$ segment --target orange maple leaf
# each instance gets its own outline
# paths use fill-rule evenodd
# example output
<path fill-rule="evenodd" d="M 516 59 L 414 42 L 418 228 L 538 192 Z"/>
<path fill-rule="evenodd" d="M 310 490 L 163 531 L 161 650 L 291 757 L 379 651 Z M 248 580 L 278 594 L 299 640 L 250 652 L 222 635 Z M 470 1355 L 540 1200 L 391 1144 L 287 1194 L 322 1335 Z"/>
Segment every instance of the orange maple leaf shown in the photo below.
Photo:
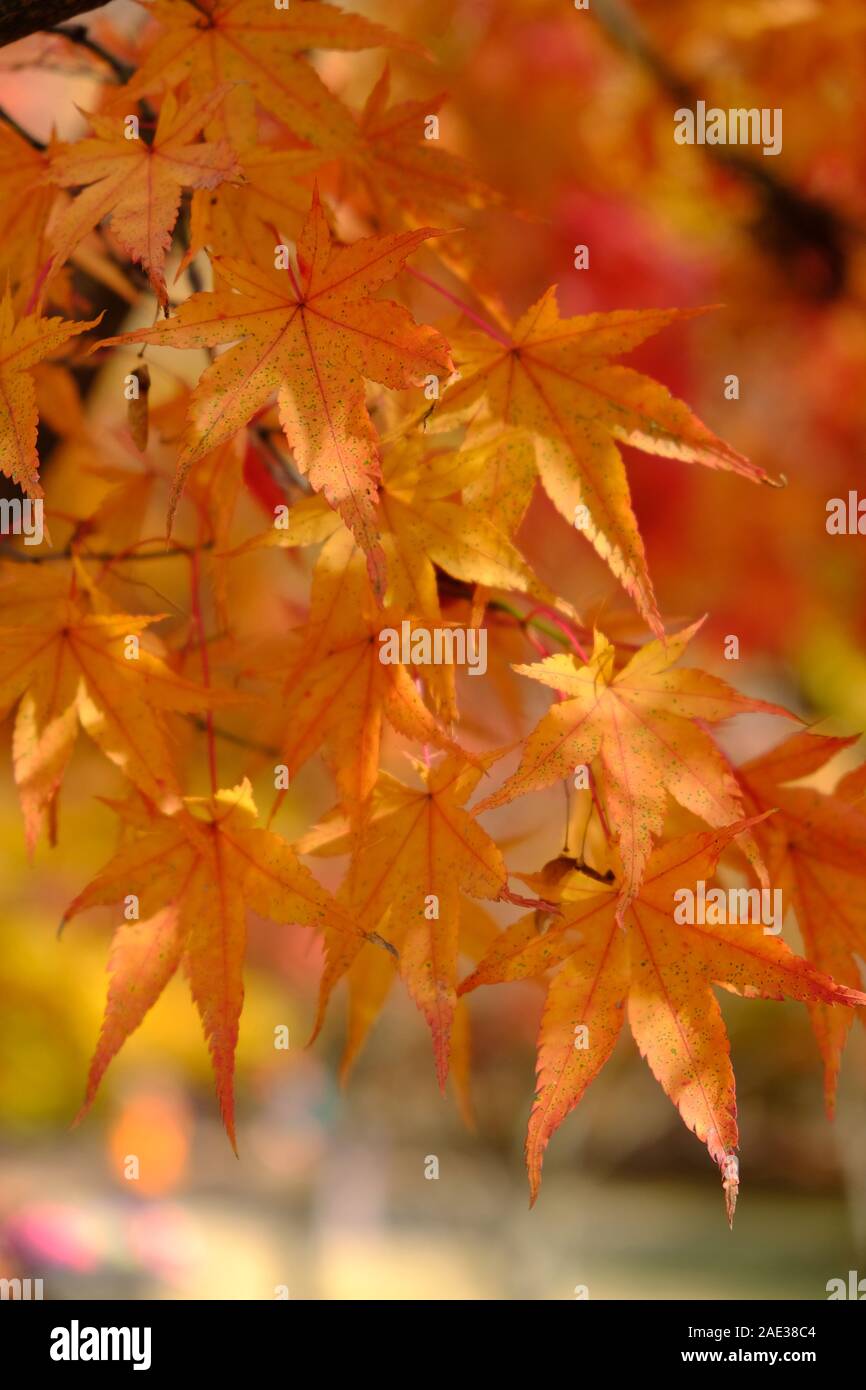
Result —
<path fill-rule="evenodd" d="M 331 816 L 297 843 L 300 852 L 337 854 L 352 849 L 352 863 L 337 898 L 361 925 L 385 938 L 399 955 L 399 969 L 407 989 L 426 1019 L 432 1034 L 437 1077 L 443 1091 L 448 1074 L 452 1027 L 457 999 L 457 968 L 463 895 L 495 900 L 507 887 L 507 873 L 499 849 L 464 806 L 485 771 L 455 754 L 428 766 L 413 762 L 423 785 L 412 788 L 383 772 L 379 777 L 368 815 L 356 833 L 342 811 Z M 350 1035 L 351 1058 L 384 1000 L 397 966 L 397 958 L 367 953 L 354 987 L 362 986 L 364 1026 Z M 331 956 L 322 983 L 317 1029 L 334 986 L 358 959 L 364 941 L 345 938 Z"/>
<path fill-rule="evenodd" d="M 83 238 L 109 214 L 113 235 L 127 254 L 143 266 L 162 304 L 168 303 L 163 270 L 180 204 L 182 187 L 211 188 L 226 180 L 239 181 L 244 177 L 229 143 L 193 143 L 230 88 L 225 84 L 179 107 L 171 93 L 165 97 L 152 144 L 125 134 L 125 117 L 94 114 L 88 116 L 94 135 L 62 148 L 51 161 L 51 179 L 64 186 L 83 186 L 54 229 L 52 272 L 62 266 Z"/>
<path fill-rule="evenodd" d="M 222 1117 L 232 1145 L 236 1148 L 233 1081 L 235 1051 L 242 1008 L 247 909 L 277 922 L 327 928 L 331 940 L 359 931 L 280 836 L 256 826 L 257 813 L 249 782 L 207 798 L 187 798 L 176 815 L 155 820 L 151 828 L 120 850 L 66 909 L 64 923 L 85 909 L 135 899 L 139 918 L 123 922 L 114 936 L 110 966 L 112 976 L 102 1029 L 90 1070 L 81 1118 L 90 1107 L 106 1067 L 161 994 L 182 962 L 211 1053 Z"/>
<path fill-rule="evenodd" d="M 404 210 L 422 219 L 432 216 L 462 219 L 468 207 L 495 200 L 495 195 L 460 157 L 440 147 L 438 141 L 425 138 L 426 122 L 439 111 L 445 99 L 443 95 L 405 101 L 389 107 L 390 75 L 387 65 L 371 92 L 358 119 L 358 130 L 354 143 L 341 152 L 341 161 L 350 178 L 363 184 L 364 193 L 383 221 Z"/>
<path fill-rule="evenodd" d="M 286 123 L 295 133 L 318 148 L 333 151 L 354 137 L 354 123 L 348 110 L 326 86 L 304 55 L 315 49 L 357 50 L 382 46 L 421 51 L 418 44 L 356 14 L 347 14 L 332 5 L 309 0 L 282 8 L 256 0 L 149 0 L 147 7 L 164 29 L 120 97 L 112 98 L 116 110 L 131 99 L 168 90 L 188 81 L 196 92 L 209 91 L 226 81 L 248 85 L 260 105 Z"/>
<path fill-rule="evenodd" d="M 4 605 L 17 598 L 22 620 L 15 625 L 0 625 L 0 713 L 5 716 L 17 703 L 13 740 L 14 771 L 23 809 L 27 844 L 32 850 L 63 779 L 80 725 L 115 764 L 151 799 L 167 806 L 177 803 L 180 790 L 164 711 L 197 711 L 243 698 L 231 692 L 210 691 L 176 674 L 160 657 L 145 649 L 139 638 L 160 616 L 91 612 L 81 594 L 41 603 L 28 614 L 22 578 L 17 574 L 3 592 Z"/>
<path fill-rule="evenodd" d="M 499 421 L 528 432 L 542 484 L 557 509 L 590 540 L 656 633 L 663 631 L 617 441 L 654 454 L 733 471 L 754 481 L 770 482 L 768 475 L 713 434 L 685 405 L 654 380 L 609 360 L 629 351 L 673 321 L 692 317 L 701 310 L 625 310 L 561 319 L 553 286 L 518 322 L 510 334 L 496 329 L 488 336 L 475 332 L 454 340 L 456 364 L 462 377 L 449 387 L 431 427 L 450 428 L 455 420 Z"/>
<path fill-rule="evenodd" d="M 465 583 L 528 593 L 569 614 L 571 610 L 535 574 L 508 535 L 488 517 L 483 502 L 471 503 L 466 497 L 467 489 L 494 470 L 501 443 L 456 451 L 440 449 L 431 453 L 422 438 L 382 440 L 382 475 L 378 516 L 379 538 L 386 557 L 388 581 L 386 603 L 433 629 L 443 624 L 435 567 Z M 291 547 L 322 543 L 342 525 L 319 495 L 302 498 L 292 506 L 284 527 L 273 526 L 239 548 L 238 553 L 262 547 Z M 426 689 L 438 714 L 444 719 L 457 719 L 454 665 L 428 666 L 424 674 Z M 462 491 L 464 502 L 454 500 Z"/>
<path fill-rule="evenodd" d="M 625 914 L 624 931 L 618 920 L 616 887 L 599 886 L 563 909 L 562 918 L 539 934 L 534 914 L 514 924 L 498 940 L 460 989 L 462 995 L 481 985 L 539 977 L 555 966 L 539 1032 L 536 1097 L 528 1127 L 526 1154 L 532 1200 L 538 1196 L 544 1152 L 551 1137 L 611 1055 L 626 1014 L 638 1049 L 689 1128 L 702 1140 L 721 1169 L 729 1220 L 733 1218 L 738 1186 L 735 1082 L 725 1024 L 711 987 L 714 983 L 743 996 L 863 1007 L 866 995 L 837 983 L 791 951 L 782 941 L 754 923 L 687 924 L 673 919 L 679 892 L 712 879 L 720 853 L 749 822 L 740 822 L 715 832 L 704 832 L 669 841 L 655 850 L 638 894 Z"/>
<path fill-rule="evenodd" d="M 45 151 L 37 149 L 4 123 L 0 128 L 0 278 L 14 290 L 13 299 L 16 305 L 33 297 L 39 270 L 46 258 L 47 225 L 54 201 L 58 195 L 44 180 L 49 157 Z"/>
<path fill-rule="evenodd" d="M 7 289 L 0 304 L 0 470 L 20 486 L 27 496 L 36 499 L 44 497 L 38 478 L 39 462 L 36 446 L 38 421 L 36 392 L 31 372 L 38 364 L 61 348 L 71 337 L 91 329 L 100 322 L 102 315 L 91 321 L 69 322 L 56 318 L 44 318 L 36 314 L 15 319 L 10 295 Z"/>
<path fill-rule="evenodd" d="M 794 909 L 808 959 L 817 967 L 847 985 L 859 988 L 862 978 L 857 959 L 866 960 L 866 895 L 863 878 L 866 871 L 866 816 L 861 805 L 846 803 L 844 784 L 831 796 L 811 788 L 786 785 L 817 772 L 834 754 L 856 742 L 856 738 L 825 737 L 803 732 L 736 769 L 747 811 L 775 811 L 755 831 L 772 884 L 783 893 L 783 902 Z M 850 1012 L 822 1001 L 810 1005 L 810 1015 L 825 1067 L 825 1098 L 829 1113 L 833 1112 L 841 1055 L 852 1019 Z"/>
<path fill-rule="evenodd" d="M 781 707 L 742 696 L 719 678 L 695 669 L 670 670 L 700 626 L 700 621 L 663 642 L 655 639 L 639 650 L 620 671 L 615 668 L 615 647 L 597 631 L 591 659 L 585 664 L 573 655 L 555 654 L 538 663 L 513 669 L 561 692 L 562 700 L 553 706 L 527 738 L 518 770 L 493 794 L 475 806 L 478 813 L 572 775 L 577 767 L 599 759 L 601 789 L 610 821 L 617 835 L 623 867 L 621 911 L 637 890 L 650 855 L 653 839 L 662 833 L 668 794 L 709 824 L 718 828 L 742 817 L 743 809 L 734 775 L 725 758 L 701 723 L 715 723 L 744 712 L 763 712 L 795 718 Z M 761 864 L 754 838 L 746 834 L 742 844 L 754 862 Z"/>
<path fill-rule="evenodd" d="M 406 665 L 381 662 L 380 631 L 400 625 L 403 614 L 380 609 L 375 601 L 359 550 L 343 528 L 324 545 L 315 569 L 311 598 L 311 619 L 302 636 L 289 653 L 277 652 L 275 674 L 279 675 L 284 731 L 280 740 L 281 756 L 292 776 L 324 744 L 327 763 L 348 806 L 356 814 L 372 790 L 377 776 L 383 722 L 385 718 L 396 731 L 412 740 L 454 750 L 457 746 L 426 706 Z"/>
<path fill-rule="evenodd" d="M 398 272 L 410 251 L 436 232 L 430 228 L 364 239 L 349 246 L 334 246 L 317 192 L 297 245 L 298 271 L 261 267 L 228 258 L 214 262 L 219 284 L 215 292 L 192 295 L 166 323 L 105 340 L 101 346 L 138 341 L 184 347 L 238 343 L 206 369 L 191 397 L 189 426 L 182 443 L 168 524 L 191 463 L 245 425 L 276 390 L 281 422 L 296 461 L 315 487 L 337 509 L 367 555 L 371 577 L 378 594 L 384 593 L 384 563 L 377 537 L 375 504 L 380 476 L 377 435 L 365 405 L 364 376 L 395 389 L 421 384 L 427 376 L 441 377 L 452 370 L 448 346 L 433 328 L 417 325 L 403 306 L 369 297 Z"/>
<path fill-rule="evenodd" d="M 328 159 L 320 150 L 266 143 L 261 136 L 257 105 L 251 89 L 245 84 L 234 89 L 221 108 L 223 135 L 237 155 L 244 181 L 237 184 L 226 182 L 213 189 L 194 191 L 190 202 L 189 244 L 179 269 L 183 270 L 205 246 L 212 257 L 241 253 L 254 263 L 266 263 L 273 258 L 275 243 L 296 239 L 308 215 L 312 188 L 311 177 Z"/>

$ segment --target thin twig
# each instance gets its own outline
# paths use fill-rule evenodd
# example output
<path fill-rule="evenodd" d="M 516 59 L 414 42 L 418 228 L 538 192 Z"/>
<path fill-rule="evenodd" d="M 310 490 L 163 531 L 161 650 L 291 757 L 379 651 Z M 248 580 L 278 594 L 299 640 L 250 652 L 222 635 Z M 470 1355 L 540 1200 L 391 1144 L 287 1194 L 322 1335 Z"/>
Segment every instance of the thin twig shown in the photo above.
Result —
<path fill-rule="evenodd" d="M 44 152 L 47 148 L 46 144 L 33 135 L 21 126 L 13 116 L 0 105 L 0 119 L 4 122 L 31 146 L 31 147 L 40 152 Z"/>
<path fill-rule="evenodd" d="M 53 0 L 0 0 L 0 47 L 9 44 L 88 11 L 100 8 L 99 0 Z"/>
<path fill-rule="evenodd" d="M 134 73 L 134 68 L 112 53 L 91 37 L 85 25 L 79 24 L 69 28 L 59 25 L 48 28 L 44 32 L 64 37 L 76 46 L 81 47 L 102 60 L 111 68 L 121 83 L 126 83 Z"/>
<path fill-rule="evenodd" d="M 270 758 L 276 758 L 280 756 L 278 749 L 228 730 L 222 729 L 214 725 L 213 730 L 214 737 L 239 747 L 261 754 Z M 208 727 L 206 719 L 197 715 L 188 715 L 188 721 L 201 732 L 207 732 Z"/>
<path fill-rule="evenodd" d="M 32 555 L 19 550 L 0 551 L 0 560 L 7 560 L 20 564 L 41 564 L 64 561 L 74 557 L 78 559 L 110 563 L 131 562 L 171 558 L 177 555 L 188 555 L 213 548 L 213 541 L 206 541 L 195 547 L 178 544 L 167 545 L 164 549 L 139 553 L 123 552 L 85 551 L 71 547 L 45 554 Z"/>

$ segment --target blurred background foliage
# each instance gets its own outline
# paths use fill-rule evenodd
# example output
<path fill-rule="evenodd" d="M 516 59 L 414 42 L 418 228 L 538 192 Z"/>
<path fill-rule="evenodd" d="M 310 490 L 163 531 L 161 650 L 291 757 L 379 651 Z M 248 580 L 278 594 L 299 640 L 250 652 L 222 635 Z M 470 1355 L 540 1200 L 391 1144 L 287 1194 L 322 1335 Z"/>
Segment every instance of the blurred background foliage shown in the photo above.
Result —
<path fill-rule="evenodd" d="M 217 1125 L 206 1053 L 183 980 L 176 980 L 110 1070 L 96 1108 L 81 1128 L 71 1129 L 101 1016 L 111 915 L 92 914 L 56 939 L 61 912 L 115 843 L 116 817 L 96 798 L 125 792 L 106 760 L 80 745 L 62 797 L 59 843 L 27 863 L 12 779 L 0 782 L 0 1274 L 43 1276 L 48 1296 L 270 1298 L 284 1286 L 292 1298 L 567 1299 L 583 1284 L 592 1298 L 824 1298 L 826 1280 L 866 1266 L 866 1042 L 856 1028 L 845 1059 L 836 1121 L 823 1116 L 819 1059 L 802 1008 L 723 997 L 738 1081 L 744 1190 L 731 1236 L 712 1167 L 626 1040 L 550 1149 L 539 1206 L 528 1213 L 521 1153 L 541 995 L 531 984 L 483 992 L 472 1000 L 476 1129 L 465 1129 L 453 1100 L 438 1097 L 427 1039 L 410 1003 L 395 994 L 344 1091 L 337 1084 L 344 1023 L 335 1009 L 316 1048 L 305 1051 L 321 964 L 317 943 L 301 931 L 253 925 L 238 1061 L 240 1162 Z M 858 732 L 866 722 L 864 538 L 825 534 L 826 503 L 863 479 L 866 250 L 866 8 L 849 0 L 593 0 L 588 13 L 563 0 L 377 0 L 354 7 L 425 40 L 438 66 L 402 54 L 391 62 L 395 97 L 447 93 L 441 137 L 504 195 L 466 233 L 477 285 L 518 312 L 555 281 L 564 313 L 657 305 L 724 306 L 668 332 L 634 356 L 726 439 L 789 486 L 759 494 L 739 479 L 631 453 L 628 470 L 655 586 L 668 620 L 709 612 L 698 659 L 723 675 L 722 637 L 740 636 L 739 689 L 787 703 L 825 731 Z M 1 53 L 5 107 L 35 135 L 76 136 L 96 81 L 92 68 L 40 35 Z M 590 618 L 602 613 L 618 632 L 639 631 L 606 570 L 537 497 L 520 538 L 537 571 Z M 696 95 L 718 106 L 783 107 L 785 144 L 778 159 L 746 147 L 730 159 L 672 143 L 672 111 Z M 253 555 L 232 567 L 229 595 L 250 618 L 250 648 L 305 603 L 308 576 L 294 555 Z M 551 792 L 491 820 L 514 867 L 533 869 L 560 848 L 563 798 Z M 299 834 L 330 805 L 333 789 L 318 763 L 303 769 L 280 817 L 283 834 Z M 381 70 L 381 53 L 317 57 L 324 79 L 357 109 Z M 116 393 L 102 382 L 92 399 L 102 465 L 131 456 Z M 83 437 L 61 442 L 46 466 L 89 506 L 105 483 L 81 470 Z M 140 10 L 117 0 L 91 21 L 105 45 L 133 57 Z M 465 680 L 461 692 L 468 725 L 489 743 L 514 737 L 509 708 L 483 706 Z M 249 771 L 265 796 L 272 731 L 262 722 L 262 754 L 221 746 L 222 781 Z M 117 590 L 182 597 L 169 561 L 125 568 Z M 735 758 L 750 757 L 782 734 L 773 721 L 755 720 L 725 736 Z M 262 527 L 254 500 L 240 501 L 250 532 Z M 574 246 L 590 246 L 590 270 L 573 270 Z M 521 690 L 523 728 L 542 706 Z M 157 535 L 165 499 L 158 487 L 149 502 Z M 724 399 L 724 377 L 739 375 L 740 400 Z M 274 1049 L 274 1027 L 289 1027 L 290 1049 Z M 140 1178 L 125 1177 L 127 1155 L 140 1156 Z M 428 1156 L 439 1158 L 439 1180 L 424 1178 Z M 340 865 L 314 864 L 333 887 Z"/>

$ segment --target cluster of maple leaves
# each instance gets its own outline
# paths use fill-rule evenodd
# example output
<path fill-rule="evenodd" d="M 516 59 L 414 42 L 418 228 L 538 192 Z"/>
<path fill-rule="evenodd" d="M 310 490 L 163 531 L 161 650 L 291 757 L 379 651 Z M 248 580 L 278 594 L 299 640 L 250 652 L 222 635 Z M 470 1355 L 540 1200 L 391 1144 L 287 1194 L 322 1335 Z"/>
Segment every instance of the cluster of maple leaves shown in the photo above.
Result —
<path fill-rule="evenodd" d="M 795 785 L 855 741 L 798 730 L 765 756 L 735 768 L 713 735 L 720 721 L 754 711 L 795 718 L 679 661 L 699 626 L 664 631 L 618 445 L 770 482 L 661 385 L 616 360 L 688 312 L 644 310 L 561 318 L 554 288 L 511 323 L 499 301 L 471 289 L 472 212 L 498 195 L 424 134 L 431 101 L 391 103 L 387 66 L 361 112 L 348 108 L 318 75 L 311 51 L 419 47 L 362 18 L 310 0 L 279 9 L 268 0 L 150 0 L 151 24 L 125 84 L 105 84 L 85 137 L 41 150 L 12 127 L 0 126 L 0 183 L 20 212 L 2 247 L 6 289 L 0 313 L 0 463 L 29 499 L 41 499 L 36 415 L 62 436 L 72 373 L 154 346 L 204 350 L 210 360 L 195 384 L 150 418 L 175 455 L 166 532 L 185 509 L 194 536 L 174 551 L 190 568 L 190 621 L 171 643 L 153 635 L 165 614 L 119 611 L 109 580 L 121 562 L 155 550 L 139 520 L 161 476 L 148 462 L 140 399 L 130 420 L 145 467 L 103 468 L 104 498 L 84 515 L 52 512 L 49 469 L 48 524 L 70 539 L 49 555 L 5 554 L 0 583 L 0 705 L 15 714 L 11 751 L 28 844 L 56 834 L 58 796 L 80 725 L 129 782 L 129 795 L 115 799 L 120 848 L 66 911 L 136 902 L 115 933 L 106 1013 L 86 1089 L 89 1106 L 107 1065 L 180 967 L 185 971 L 211 1053 L 223 1120 L 234 1144 L 233 1064 L 241 1013 L 247 912 L 319 930 L 327 947 L 315 1032 L 337 983 L 349 980 L 348 1063 L 399 975 L 428 1024 L 442 1088 L 452 1066 L 462 1089 L 469 1059 L 466 995 L 483 984 L 534 978 L 548 980 L 526 1157 L 534 1196 L 547 1142 L 608 1058 L 625 1020 L 657 1080 L 720 1167 L 731 1214 L 737 1191 L 735 1090 L 726 1032 L 714 988 L 808 1005 L 824 1063 L 829 1107 L 853 1008 L 866 1004 L 855 958 L 866 955 L 866 911 L 856 886 L 866 848 L 863 769 L 845 776 L 832 795 Z M 454 668 L 381 664 L 378 635 L 387 626 L 442 626 L 444 604 L 502 644 L 491 680 L 512 704 L 518 677 L 549 687 L 551 709 L 521 742 L 517 770 L 468 808 L 502 754 L 463 729 Z M 539 580 L 519 548 L 518 533 L 538 482 L 575 537 L 601 555 L 650 632 L 641 646 L 609 640 Z M 317 546 L 307 612 L 266 658 L 230 641 L 238 620 L 225 576 L 239 554 Z M 494 808 L 573 776 L 588 769 L 584 835 L 515 891 L 502 852 L 480 819 Z M 781 888 L 800 925 L 805 958 L 757 924 L 675 924 L 674 894 L 723 868 Z M 266 708 L 279 722 L 275 805 L 262 825 L 248 779 L 229 789 L 218 784 L 216 711 L 249 725 Z M 99 320 L 48 316 L 77 306 L 76 269 L 124 295 L 138 266 L 158 302 L 155 326 L 98 338 Z M 292 778 L 321 753 L 338 794 L 333 812 L 292 846 L 271 826 Z M 242 538 L 233 522 L 242 488 L 282 511 L 286 522 Z M 199 279 L 205 251 L 213 284 L 175 302 L 165 274 L 173 243 Z M 349 855 L 344 879 L 332 896 L 297 856 Z M 386 726 L 415 748 L 404 781 L 381 768 Z M 210 794 L 189 795 L 195 757 L 183 743 L 193 717 L 209 767 Z M 450 317 L 440 332 L 381 290 L 440 306 Z M 528 911 L 502 932 L 477 900 L 522 904 Z M 503 670 L 514 644 L 541 659 Z M 206 612 L 218 617 L 222 640 L 207 637 Z"/>

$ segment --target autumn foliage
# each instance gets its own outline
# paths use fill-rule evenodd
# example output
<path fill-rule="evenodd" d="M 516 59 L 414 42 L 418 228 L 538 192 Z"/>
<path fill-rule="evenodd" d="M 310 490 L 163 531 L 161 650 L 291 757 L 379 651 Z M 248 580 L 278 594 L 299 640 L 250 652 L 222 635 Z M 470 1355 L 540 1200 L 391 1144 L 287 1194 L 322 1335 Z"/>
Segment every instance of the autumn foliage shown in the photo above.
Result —
<path fill-rule="evenodd" d="M 483 270 L 488 219 L 517 200 L 424 130 L 440 99 L 392 99 L 390 60 L 437 79 L 421 24 L 411 38 L 317 0 L 149 0 L 148 22 L 134 41 L 97 30 L 117 59 L 74 140 L 39 143 L 0 123 L 0 184 L 21 214 L 4 225 L 0 319 L 0 462 L 14 494 L 45 502 L 45 542 L 4 541 L 0 571 L 0 691 L 28 848 L 66 834 L 61 789 L 81 730 L 106 760 L 105 781 L 92 787 L 115 811 L 118 837 L 63 919 L 99 906 L 115 911 L 105 1016 L 86 1084 L 86 1111 L 109 1063 L 179 969 L 184 972 L 209 1047 L 224 1126 L 235 1145 L 234 1057 L 242 1016 L 247 914 L 312 929 L 324 946 L 316 1035 L 338 984 L 348 982 L 347 1069 L 398 977 L 430 1032 L 436 1078 L 469 1111 L 470 997 L 480 986 L 534 979 L 546 987 L 526 1156 L 534 1199 L 547 1145 L 625 1032 L 720 1170 L 731 1217 L 738 1189 L 735 1081 L 717 991 L 804 1003 L 812 1019 L 831 1108 L 847 1030 L 865 1001 L 857 958 L 866 955 L 862 876 L 866 838 L 863 771 L 849 772 L 832 793 L 798 785 L 856 740 L 814 733 L 798 716 L 693 664 L 704 612 L 672 613 L 654 583 L 630 490 L 624 446 L 666 460 L 665 488 L 690 464 L 716 471 L 752 511 L 773 505 L 786 470 L 748 461 L 629 354 L 718 306 L 565 313 L 556 286 L 521 306 Z M 799 925 L 805 956 L 757 923 L 677 921 L 676 894 L 701 882 L 781 890 Z M 520 528 L 539 493 L 547 523 L 575 551 L 591 546 L 611 576 L 604 602 L 566 600 L 526 557 Z M 528 868 L 497 809 L 563 783 L 549 862 Z M 719 731 L 737 715 L 787 720 L 772 751 L 735 766 Z M 447 630 L 487 641 L 484 672 L 425 661 L 411 638 Z M 334 809 L 306 829 L 290 817 L 295 779 L 312 759 L 327 768 Z M 375 52 L 375 75 L 362 108 L 342 99 L 317 57 L 341 51 L 347 64 Z M 397 662 L 382 661 L 383 634 L 406 630 L 411 642 Z M 276 595 L 274 577 L 289 571 L 303 583 L 300 603 Z M 549 704 L 530 717 L 522 701 L 534 692 Z M 326 860 L 343 856 L 339 882 Z"/>

